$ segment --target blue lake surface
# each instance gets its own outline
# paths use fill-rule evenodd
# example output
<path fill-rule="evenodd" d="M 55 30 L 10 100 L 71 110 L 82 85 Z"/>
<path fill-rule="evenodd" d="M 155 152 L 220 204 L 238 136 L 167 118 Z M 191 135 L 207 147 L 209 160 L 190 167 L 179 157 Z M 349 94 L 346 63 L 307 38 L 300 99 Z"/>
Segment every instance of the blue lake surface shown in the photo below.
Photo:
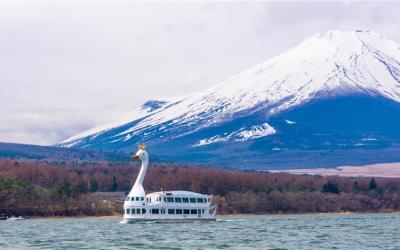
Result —
<path fill-rule="evenodd" d="M 0 221 L 0 249 L 400 249 L 400 214 L 319 214 L 317 215 L 274 215 L 252 216 L 228 216 L 220 217 L 216 222 L 202 223 L 157 223 L 119 224 L 120 219 L 98 218 L 35 219 L 22 221 Z"/>

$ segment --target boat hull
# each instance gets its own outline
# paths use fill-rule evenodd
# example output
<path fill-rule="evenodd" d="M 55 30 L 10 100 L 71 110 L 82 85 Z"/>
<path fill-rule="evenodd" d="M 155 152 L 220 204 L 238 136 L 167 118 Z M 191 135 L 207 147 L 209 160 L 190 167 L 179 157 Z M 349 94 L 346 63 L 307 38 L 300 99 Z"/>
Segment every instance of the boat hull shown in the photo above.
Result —
<path fill-rule="evenodd" d="M 178 219 L 176 218 L 172 219 L 164 218 L 166 219 L 156 218 L 125 218 L 120 222 L 124 224 L 139 223 L 147 222 L 166 223 L 181 223 L 200 222 L 209 222 L 216 221 L 216 218 L 186 218 Z"/>

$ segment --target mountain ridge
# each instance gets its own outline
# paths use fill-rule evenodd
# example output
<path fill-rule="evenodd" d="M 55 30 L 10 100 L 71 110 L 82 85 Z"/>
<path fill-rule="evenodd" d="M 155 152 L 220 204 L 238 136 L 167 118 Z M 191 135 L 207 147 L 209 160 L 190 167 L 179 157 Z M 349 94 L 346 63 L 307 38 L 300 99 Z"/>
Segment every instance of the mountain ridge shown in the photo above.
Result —
<path fill-rule="evenodd" d="M 329 31 L 314 35 L 287 51 L 247 70 L 241 72 L 207 89 L 179 99 L 164 102 L 155 109 L 130 118 L 126 123 L 100 131 L 70 138 L 62 142 L 60 146 L 75 147 L 131 149 L 133 144 L 144 143 L 167 149 L 171 142 L 185 151 L 193 152 L 193 148 L 209 147 L 215 144 L 234 142 L 240 148 L 240 144 L 247 141 L 255 142 L 261 138 L 280 137 L 281 129 L 270 124 L 270 119 L 288 110 L 295 109 L 313 101 L 339 97 L 363 95 L 372 99 L 381 98 L 387 99 L 400 104 L 400 46 L 396 43 L 372 32 L 352 31 Z M 272 150 L 271 145 L 263 145 Z M 211 147 L 208 153 L 212 153 Z"/>

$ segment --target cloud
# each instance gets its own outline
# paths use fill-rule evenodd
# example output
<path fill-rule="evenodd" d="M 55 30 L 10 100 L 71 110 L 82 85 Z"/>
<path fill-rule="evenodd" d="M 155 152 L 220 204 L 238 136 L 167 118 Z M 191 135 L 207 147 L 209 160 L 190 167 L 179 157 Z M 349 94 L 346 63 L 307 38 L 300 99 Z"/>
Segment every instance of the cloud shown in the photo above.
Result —
<path fill-rule="evenodd" d="M 255 64 L 259 63 L 290 48 L 314 33 L 332 29 L 368 29 L 400 42 L 400 15 L 400 4 L 395 2 L 267 2 L 54 2 L 0 2 L 0 141 L 19 142 L 47 145 L 56 143 L 69 136 L 95 125 L 114 119 L 147 99 L 186 94 L 203 89 Z"/>

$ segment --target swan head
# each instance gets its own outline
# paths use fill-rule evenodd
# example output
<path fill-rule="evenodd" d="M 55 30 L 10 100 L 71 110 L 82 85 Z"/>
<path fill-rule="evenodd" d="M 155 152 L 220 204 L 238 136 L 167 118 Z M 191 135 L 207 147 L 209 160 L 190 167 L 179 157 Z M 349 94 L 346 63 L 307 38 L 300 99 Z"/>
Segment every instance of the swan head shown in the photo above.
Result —
<path fill-rule="evenodd" d="M 148 155 L 146 151 L 145 150 L 144 146 L 139 146 L 139 150 L 133 155 L 131 157 L 135 159 L 140 159 L 142 161 L 148 160 Z"/>

